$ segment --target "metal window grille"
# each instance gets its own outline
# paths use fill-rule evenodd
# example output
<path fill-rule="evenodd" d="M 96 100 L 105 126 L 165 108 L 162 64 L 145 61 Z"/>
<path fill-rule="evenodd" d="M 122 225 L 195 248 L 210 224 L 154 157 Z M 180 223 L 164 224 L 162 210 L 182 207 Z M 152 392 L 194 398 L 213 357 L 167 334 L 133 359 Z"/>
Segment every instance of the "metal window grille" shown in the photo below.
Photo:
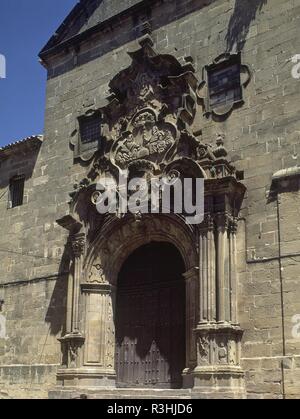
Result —
<path fill-rule="evenodd" d="M 225 105 L 240 101 L 242 98 L 242 93 L 240 71 L 240 64 L 232 64 L 225 67 L 219 68 L 214 69 L 209 71 L 208 77 L 209 81 L 209 85 L 210 107 L 213 109 Z"/>
<path fill-rule="evenodd" d="M 9 204 L 10 208 L 14 208 L 23 205 L 24 195 L 25 177 L 23 176 L 13 178 L 10 182 L 10 200 Z"/>
<path fill-rule="evenodd" d="M 101 139 L 101 119 L 99 115 L 94 116 L 82 119 L 80 123 L 80 130 L 81 142 L 82 144 L 86 144 L 98 141 Z"/>

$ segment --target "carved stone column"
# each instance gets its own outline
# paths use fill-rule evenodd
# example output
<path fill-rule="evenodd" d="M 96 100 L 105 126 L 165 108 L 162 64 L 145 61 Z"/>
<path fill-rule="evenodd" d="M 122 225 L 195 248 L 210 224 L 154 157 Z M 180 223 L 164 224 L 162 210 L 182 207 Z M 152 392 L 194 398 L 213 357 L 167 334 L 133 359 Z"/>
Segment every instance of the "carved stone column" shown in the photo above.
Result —
<path fill-rule="evenodd" d="M 72 316 L 72 333 L 79 333 L 79 309 L 80 289 L 80 285 L 82 277 L 83 272 L 82 270 L 84 253 L 85 249 L 85 234 L 77 234 L 72 240 L 72 247 L 74 255 L 74 270 L 73 281 L 73 285 Z"/>
<path fill-rule="evenodd" d="M 230 256 L 230 286 L 231 308 L 230 317 L 232 324 L 238 324 L 237 303 L 237 297 L 238 299 L 237 290 L 237 238 L 238 222 L 236 218 L 233 218 L 230 224 L 229 236 L 230 244 L 229 242 L 230 252 L 229 250 Z"/>
<path fill-rule="evenodd" d="M 230 283 L 229 260 L 230 260 L 229 247 L 229 238 L 228 233 L 229 223 L 230 219 L 226 213 L 220 213 L 215 216 L 217 239 L 216 238 L 217 244 L 217 319 L 219 323 L 223 323 L 230 320 L 230 294 L 229 289 Z"/>
<path fill-rule="evenodd" d="M 199 323 L 201 324 L 214 321 L 216 320 L 216 305 L 215 301 L 216 297 L 216 254 L 214 234 L 214 222 L 211 215 L 207 215 L 204 222 L 201 226 L 199 232 Z"/>
<path fill-rule="evenodd" d="M 68 282 L 67 307 L 67 317 L 66 321 L 67 333 L 60 341 L 62 346 L 62 368 L 58 372 L 58 382 L 64 384 L 66 379 L 71 385 L 75 385 L 75 377 L 74 372 L 82 365 L 83 355 L 82 349 L 85 341 L 85 337 L 80 330 L 79 310 L 80 306 L 80 285 L 82 278 L 82 267 L 85 250 L 85 234 L 76 234 L 71 239 L 71 244 L 73 252 L 73 263 Z"/>
<path fill-rule="evenodd" d="M 199 304 L 198 301 L 198 286 L 199 268 L 194 268 L 184 274 L 186 282 L 186 368 L 183 372 L 183 382 L 184 388 L 189 388 L 193 387 L 193 371 L 197 363 L 196 341 L 195 336 L 194 330 L 197 324 L 197 313 Z"/>
<path fill-rule="evenodd" d="M 244 375 L 240 365 L 242 331 L 237 323 L 236 260 L 236 239 L 237 221 L 225 212 L 206 217 L 199 230 L 199 254 L 200 258 L 199 277 L 199 322 L 194 331 L 197 351 L 197 366 L 194 370 L 194 388 L 195 396 L 208 397 L 244 397 L 245 393 L 244 382 Z"/>

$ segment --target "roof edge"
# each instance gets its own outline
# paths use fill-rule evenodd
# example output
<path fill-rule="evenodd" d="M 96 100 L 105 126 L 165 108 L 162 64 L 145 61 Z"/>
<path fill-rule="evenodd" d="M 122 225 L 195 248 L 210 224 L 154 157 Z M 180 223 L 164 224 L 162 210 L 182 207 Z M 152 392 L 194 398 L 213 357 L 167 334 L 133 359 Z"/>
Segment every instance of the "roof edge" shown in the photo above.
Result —
<path fill-rule="evenodd" d="M 149 5 L 153 5 L 164 0 L 141 0 L 140 2 L 124 10 L 84 31 L 59 43 L 55 44 L 55 40 L 59 37 L 59 32 L 63 33 L 62 32 L 75 16 L 78 12 L 79 14 L 82 10 L 83 4 L 79 3 L 77 4 L 56 32 L 40 52 L 38 57 L 42 60 L 46 59 L 47 56 L 57 53 L 66 48 L 79 43 L 91 36 L 91 34 L 98 33 L 118 22 L 121 19 L 135 12 L 144 11 L 144 8 Z"/>
<path fill-rule="evenodd" d="M 17 141 L 14 142 L 2 147 L 0 147 L 0 159 L 6 158 L 15 153 L 19 153 L 36 149 L 40 147 L 44 139 L 44 135 L 32 135 L 34 136 L 27 137 L 21 140 Z"/>

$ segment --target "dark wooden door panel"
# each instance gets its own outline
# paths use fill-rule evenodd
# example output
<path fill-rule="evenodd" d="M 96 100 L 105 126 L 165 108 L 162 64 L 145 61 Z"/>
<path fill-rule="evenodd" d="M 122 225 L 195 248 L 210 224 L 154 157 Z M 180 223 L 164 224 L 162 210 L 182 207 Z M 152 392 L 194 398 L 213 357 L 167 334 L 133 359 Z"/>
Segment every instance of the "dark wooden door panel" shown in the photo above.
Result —
<path fill-rule="evenodd" d="M 170 388 L 181 387 L 185 356 L 185 293 L 184 282 L 180 274 L 178 264 L 174 263 L 174 254 L 168 265 L 160 266 L 160 259 L 167 256 L 159 244 L 161 252 L 156 252 L 157 264 L 153 265 L 153 249 L 149 258 L 149 252 L 132 261 L 120 276 L 117 303 L 116 329 L 117 333 L 116 352 L 116 366 L 118 387 L 147 387 Z"/>

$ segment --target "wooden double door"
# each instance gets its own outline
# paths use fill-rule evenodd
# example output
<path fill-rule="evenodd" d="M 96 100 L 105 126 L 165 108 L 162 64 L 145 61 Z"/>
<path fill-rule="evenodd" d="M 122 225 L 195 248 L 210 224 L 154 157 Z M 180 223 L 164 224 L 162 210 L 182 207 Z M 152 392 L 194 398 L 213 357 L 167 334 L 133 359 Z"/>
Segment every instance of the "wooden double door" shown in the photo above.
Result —
<path fill-rule="evenodd" d="M 116 361 L 117 383 L 118 387 L 143 388 L 151 387 L 162 388 L 182 388 L 182 373 L 185 367 L 185 347 L 186 343 L 185 322 L 185 283 L 182 275 L 184 271 L 184 264 L 180 254 L 175 247 L 166 243 L 152 243 L 139 249 L 131 255 L 123 267 L 119 276 L 116 309 Z"/>

